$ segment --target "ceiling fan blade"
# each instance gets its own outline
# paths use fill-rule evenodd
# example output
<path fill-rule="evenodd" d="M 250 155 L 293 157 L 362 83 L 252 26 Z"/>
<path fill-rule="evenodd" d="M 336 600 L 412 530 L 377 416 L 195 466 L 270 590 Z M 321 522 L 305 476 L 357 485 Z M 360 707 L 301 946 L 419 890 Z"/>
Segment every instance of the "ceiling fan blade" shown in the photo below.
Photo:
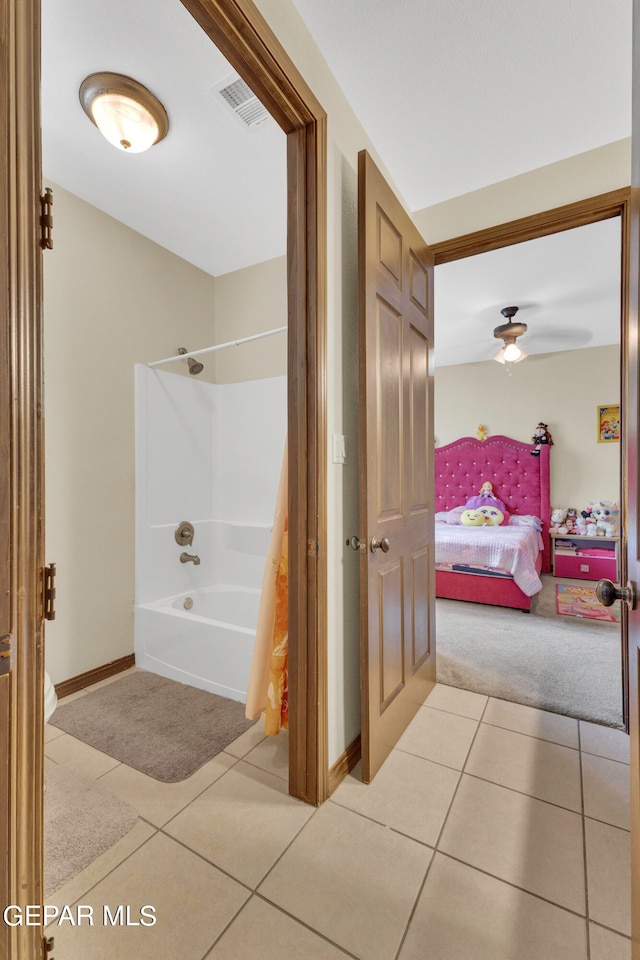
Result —
<path fill-rule="evenodd" d="M 593 338 L 592 332 L 584 327 L 555 327 L 546 329 L 537 328 L 531 333 L 522 338 L 523 346 L 530 351 L 544 352 L 548 349 L 549 352 L 582 348 L 588 346 Z"/>

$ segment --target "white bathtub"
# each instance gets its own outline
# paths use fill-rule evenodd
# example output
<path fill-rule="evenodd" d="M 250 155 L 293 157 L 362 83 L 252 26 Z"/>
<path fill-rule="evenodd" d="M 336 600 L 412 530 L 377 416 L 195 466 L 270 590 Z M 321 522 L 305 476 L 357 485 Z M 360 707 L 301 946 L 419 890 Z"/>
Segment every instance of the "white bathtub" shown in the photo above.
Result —
<path fill-rule="evenodd" d="M 136 666 L 235 700 L 245 701 L 256 630 L 260 590 L 247 587 L 217 585 L 135 606 Z M 186 600 L 192 600 L 192 609 L 185 609 Z"/>

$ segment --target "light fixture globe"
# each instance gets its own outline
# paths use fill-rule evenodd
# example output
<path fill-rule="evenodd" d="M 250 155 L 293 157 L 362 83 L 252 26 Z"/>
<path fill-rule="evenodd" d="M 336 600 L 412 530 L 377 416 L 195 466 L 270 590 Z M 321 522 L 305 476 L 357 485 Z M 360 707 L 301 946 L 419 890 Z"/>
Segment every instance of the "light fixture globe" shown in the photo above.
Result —
<path fill-rule="evenodd" d="M 502 309 L 501 314 L 507 319 L 507 323 L 497 326 L 493 332 L 493 337 L 504 340 L 504 345 L 493 358 L 500 363 L 518 363 L 528 355 L 516 344 L 516 339 L 527 332 L 527 324 L 521 322 L 513 323 L 513 318 L 518 311 L 518 306 L 510 306 Z"/>
<path fill-rule="evenodd" d="M 169 130 L 168 116 L 162 104 L 151 92 L 136 80 L 120 74 L 102 72 L 89 75 L 80 86 L 79 97 L 83 110 L 109 142 L 117 148 L 129 153 L 141 153 L 164 138 Z"/>

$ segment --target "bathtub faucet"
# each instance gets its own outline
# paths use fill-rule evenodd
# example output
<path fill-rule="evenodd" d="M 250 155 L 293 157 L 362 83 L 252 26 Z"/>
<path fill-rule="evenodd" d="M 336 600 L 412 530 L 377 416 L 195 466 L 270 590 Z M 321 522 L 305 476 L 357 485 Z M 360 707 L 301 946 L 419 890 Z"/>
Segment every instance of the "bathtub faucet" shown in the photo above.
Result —
<path fill-rule="evenodd" d="M 195 565 L 199 565 L 201 561 L 199 556 L 195 555 L 191 555 L 183 551 L 180 556 L 180 562 L 184 564 L 185 563 L 191 562 Z"/>

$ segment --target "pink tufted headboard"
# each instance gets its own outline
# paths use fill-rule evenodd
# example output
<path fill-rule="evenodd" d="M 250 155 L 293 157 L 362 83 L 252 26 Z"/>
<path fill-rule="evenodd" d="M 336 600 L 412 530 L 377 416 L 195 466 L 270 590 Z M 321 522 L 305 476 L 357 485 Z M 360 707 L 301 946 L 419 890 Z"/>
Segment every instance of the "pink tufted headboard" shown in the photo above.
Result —
<path fill-rule="evenodd" d="M 532 445 L 499 435 L 483 441 L 467 436 L 435 450 L 435 511 L 442 511 L 463 505 L 468 498 L 478 493 L 483 482 L 491 481 L 496 496 L 502 500 L 510 513 L 539 516 L 543 523 L 542 535 L 545 548 L 542 571 L 550 571 L 550 496 L 549 445 L 541 445 L 539 457 L 531 455 Z"/>

